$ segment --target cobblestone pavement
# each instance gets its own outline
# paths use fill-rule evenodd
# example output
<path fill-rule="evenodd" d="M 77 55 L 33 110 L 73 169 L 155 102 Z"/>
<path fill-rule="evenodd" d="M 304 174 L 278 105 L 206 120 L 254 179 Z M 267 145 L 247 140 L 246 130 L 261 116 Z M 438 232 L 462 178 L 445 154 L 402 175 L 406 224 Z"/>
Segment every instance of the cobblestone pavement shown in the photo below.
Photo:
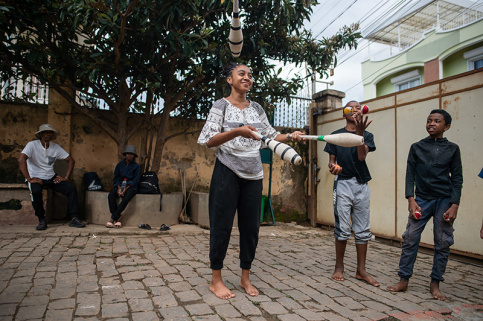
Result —
<path fill-rule="evenodd" d="M 331 280 L 335 258 L 332 233 L 323 229 L 280 224 L 276 226 L 263 226 L 251 280 L 261 293 L 256 297 L 247 296 L 239 287 L 238 232 L 234 230 L 223 273 L 227 284 L 237 296 L 233 299 L 223 300 L 217 298 L 207 289 L 211 274 L 208 259 L 209 232 L 192 225 L 177 225 L 167 232 L 141 230 L 137 228 L 107 229 L 101 226 L 89 225 L 84 229 L 71 228 L 64 224 L 49 225 L 48 231 L 35 231 L 34 227 L 2 226 L 0 234 L 0 320 L 204 320 L 249 321 L 278 320 L 287 321 L 312 320 L 483 320 L 483 267 L 453 260 L 449 262 L 442 290 L 450 298 L 443 302 L 432 299 L 429 292 L 429 275 L 432 263 L 432 255 L 419 253 L 409 291 L 405 293 L 393 293 L 386 291 L 386 286 L 397 281 L 397 268 L 400 252 L 399 248 L 376 241 L 370 243 L 367 268 L 382 284 L 379 289 L 355 279 L 355 247 L 352 239 L 347 246 L 345 283 Z"/>

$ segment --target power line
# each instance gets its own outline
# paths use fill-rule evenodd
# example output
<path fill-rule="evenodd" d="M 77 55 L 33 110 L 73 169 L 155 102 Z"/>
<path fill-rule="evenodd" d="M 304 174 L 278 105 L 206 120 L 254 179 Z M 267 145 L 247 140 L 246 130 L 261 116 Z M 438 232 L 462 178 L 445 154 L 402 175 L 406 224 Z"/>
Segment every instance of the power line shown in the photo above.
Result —
<path fill-rule="evenodd" d="M 317 38 L 319 36 L 331 25 L 341 16 L 357 2 L 359 0 L 355 0 L 346 8 L 335 18 L 320 32 L 314 37 Z"/>

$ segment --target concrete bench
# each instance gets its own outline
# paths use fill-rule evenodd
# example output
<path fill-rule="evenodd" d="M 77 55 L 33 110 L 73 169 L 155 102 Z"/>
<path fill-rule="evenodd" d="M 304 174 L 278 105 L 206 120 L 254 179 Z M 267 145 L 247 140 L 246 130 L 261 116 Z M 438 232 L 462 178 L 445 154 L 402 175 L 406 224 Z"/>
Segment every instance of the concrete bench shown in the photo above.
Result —
<path fill-rule="evenodd" d="M 209 229 L 209 193 L 203 192 L 192 192 L 188 204 L 188 210 L 192 220 L 200 226 Z M 238 216 L 236 212 L 234 220 L 233 227 L 238 227 Z"/>
<path fill-rule="evenodd" d="M 161 224 L 173 225 L 178 224 L 179 216 L 182 210 L 183 200 L 183 196 L 181 192 L 176 192 L 162 195 L 162 211 L 159 211 L 160 207 L 160 194 L 137 194 L 130 202 L 122 214 L 121 222 L 123 226 L 132 226 L 136 227 L 142 223 L 148 224 L 153 228 L 159 228 Z M 108 199 L 108 192 L 102 191 L 86 191 L 85 204 L 86 217 L 89 223 L 103 225 L 110 220 L 111 215 L 109 210 Z"/>
<path fill-rule="evenodd" d="M 3 203 L 8 202 L 12 200 L 20 202 L 21 209 L 6 209 L 0 210 L 0 225 L 6 225 L 12 224 L 15 225 L 36 225 L 38 220 L 34 213 L 34 210 L 32 206 L 30 192 L 26 184 L 12 184 L 0 183 L 0 202 Z M 68 209 L 67 200 L 65 196 L 50 189 L 43 189 L 43 199 L 46 219 L 48 223 L 53 219 L 64 219 L 68 213 Z"/>

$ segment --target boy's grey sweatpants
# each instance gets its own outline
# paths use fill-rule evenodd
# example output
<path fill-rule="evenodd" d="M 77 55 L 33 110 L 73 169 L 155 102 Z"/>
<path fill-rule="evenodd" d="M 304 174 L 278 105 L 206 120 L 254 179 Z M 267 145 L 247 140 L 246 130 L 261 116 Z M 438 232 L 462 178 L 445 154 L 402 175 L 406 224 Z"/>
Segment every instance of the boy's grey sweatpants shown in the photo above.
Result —
<path fill-rule="evenodd" d="M 335 228 L 334 233 L 335 238 L 340 241 L 348 240 L 351 235 L 351 220 L 356 244 L 365 244 L 371 239 L 372 235 L 370 229 L 370 190 L 367 183 L 362 184 L 358 182 L 356 178 L 352 178 L 348 180 L 336 180 L 334 184 L 333 196 L 334 204 Z"/>

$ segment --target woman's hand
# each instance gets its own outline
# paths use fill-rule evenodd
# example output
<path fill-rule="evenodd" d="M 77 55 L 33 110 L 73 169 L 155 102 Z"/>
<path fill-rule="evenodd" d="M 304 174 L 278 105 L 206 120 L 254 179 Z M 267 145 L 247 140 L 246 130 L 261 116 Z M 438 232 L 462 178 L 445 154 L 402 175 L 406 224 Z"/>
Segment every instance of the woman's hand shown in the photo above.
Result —
<path fill-rule="evenodd" d="M 246 125 L 235 129 L 233 129 L 237 131 L 238 136 L 242 136 L 242 137 L 256 140 L 260 140 L 260 139 L 257 135 L 252 132 L 258 130 L 254 127 L 250 125 Z"/>
<path fill-rule="evenodd" d="M 305 133 L 300 131 L 294 131 L 291 135 L 291 140 L 295 142 L 299 142 L 304 140 L 306 139 L 299 136 L 301 135 L 305 135 Z"/>

